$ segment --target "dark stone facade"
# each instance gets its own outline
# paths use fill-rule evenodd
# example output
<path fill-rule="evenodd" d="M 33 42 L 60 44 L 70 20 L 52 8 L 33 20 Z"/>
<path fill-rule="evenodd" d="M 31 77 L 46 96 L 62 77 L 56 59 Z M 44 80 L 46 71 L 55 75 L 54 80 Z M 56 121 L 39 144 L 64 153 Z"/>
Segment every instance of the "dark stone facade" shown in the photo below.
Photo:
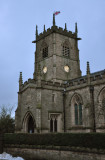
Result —
<path fill-rule="evenodd" d="M 36 25 L 36 40 L 32 43 L 36 43 L 35 64 L 33 78 L 23 83 L 22 77 L 22 73 L 20 73 L 19 83 L 18 102 L 18 106 L 16 112 L 15 119 L 16 117 L 15 124 L 16 132 L 37 132 L 41 133 L 54 132 L 105 132 L 105 70 L 94 73 L 90 73 L 89 61 L 87 64 L 87 72 L 85 76 L 81 75 L 79 55 L 78 42 L 82 38 L 78 38 L 78 34 L 77 23 L 75 26 L 75 33 L 70 32 L 72 31 L 67 31 L 66 24 L 64 29 L 58 28 L 55 23 L 55 18 L 53 15 L 53 26 L 49 29 L 45 30 L 45 25 L 43 33 L 38 35 L 38 30 Z"/>

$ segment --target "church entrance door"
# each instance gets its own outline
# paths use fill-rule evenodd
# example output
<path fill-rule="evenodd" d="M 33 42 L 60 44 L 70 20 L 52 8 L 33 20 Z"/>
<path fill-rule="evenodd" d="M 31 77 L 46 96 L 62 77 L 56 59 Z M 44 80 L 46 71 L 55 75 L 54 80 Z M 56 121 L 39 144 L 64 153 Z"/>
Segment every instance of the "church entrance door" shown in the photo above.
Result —
<path fill-rule="evenodd" d="M 28 133 L 34 133 L 34 122 L 32 116 L 30 114 L 28 122 Z"/>

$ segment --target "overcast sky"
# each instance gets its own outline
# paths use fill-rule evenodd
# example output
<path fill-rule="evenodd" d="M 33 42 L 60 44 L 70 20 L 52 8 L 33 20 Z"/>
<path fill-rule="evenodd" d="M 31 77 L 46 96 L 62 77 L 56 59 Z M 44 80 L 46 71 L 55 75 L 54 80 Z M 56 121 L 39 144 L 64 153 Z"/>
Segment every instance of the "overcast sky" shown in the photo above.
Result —
<path fill-rule="evenodd" d="M 34 57 L 35 45 L 31 43 L 35 38 L 35 29 L 36 23 L 38 26 L 38 33 L 43 32 L 43 25 L 45 24 L 47 29 L 52 26 L 52 17 L 54 11 L 59 11 L 62 13 L 56 16 L 56 25 L 64 28 L 64 24 L 67 23 L 67 29 L 75 32 L 75 22 L 79 23 L 78 24 L 78 35 L 83 39 L 79 41 L 80 59 L 80 66 L 82 71 L 82 75 L 86 75 L 86 62 L 89 61 L 90 65 L 91 72 L 99 71 L 105 69 L 105 62 L 104 64 L 105 58 L 105 0 L 0 0 L 0 107 L 2 104 L 7 105 L 17 105 L 17 101 L 18 95 L 17 97 L 18 88 L 19 72 L 22 71 L 23 73 L 23 81 L 25 81 L 29 78 L 33 78 L 34 64 Z"/>

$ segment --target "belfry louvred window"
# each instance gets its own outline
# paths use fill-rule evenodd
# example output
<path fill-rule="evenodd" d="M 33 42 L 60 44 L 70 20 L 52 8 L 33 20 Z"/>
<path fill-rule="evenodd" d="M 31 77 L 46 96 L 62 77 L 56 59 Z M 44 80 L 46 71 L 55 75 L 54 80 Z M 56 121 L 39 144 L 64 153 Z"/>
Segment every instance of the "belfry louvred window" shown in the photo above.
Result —
<path fill-rule="evenodd" d="M 63 45 L 62 50 L 63 57 L 64 56 L 69 57 L 69 47 Z"/>
<path fill-rule="evenodd" d="M 47 57 L 48 57 L 48 45 L 44 40 L 41 45 L 41 51 L 42 57 L 43 59 Z"/>
<path fill-rule="evenodd" d="M 43 49 L 42 53 L 43 51 L 42 55 L 43 53 L 43 58 L 49 57 L 48 56 L 48 47 L 43 48 Z"/>

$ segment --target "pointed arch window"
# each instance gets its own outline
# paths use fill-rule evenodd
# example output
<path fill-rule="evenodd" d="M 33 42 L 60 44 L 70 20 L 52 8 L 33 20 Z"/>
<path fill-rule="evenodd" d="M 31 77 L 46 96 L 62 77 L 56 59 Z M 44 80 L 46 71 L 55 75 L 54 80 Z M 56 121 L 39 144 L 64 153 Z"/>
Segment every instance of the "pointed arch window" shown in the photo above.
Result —
<path fill-rule="evenodd" d="M 74 108 L 75 106 L 75 125 L 82 125 L 82 105 L 80 104 L 75 104 Z"/>
<path fill-rule="evenodd" d="M 83 123 L 83 103 L 81 95 L 80 95 L 76 93 L 75 93 L 72 98 L 71 101 L 71 105 L 72 109 L 71 112 L 71 116 L 73 124 L 74 125 L 82 125 Z"/>
<path fill-rule="evenodd" d="M 104 123 L 105 121 L 105 99 L 103 99 L 102 102 L 102 108 L 104 119 Z"/>
<path fill-rule="evenodd" d="M 105 126 L 105 86 L 104 89 L 103 87 L 99 93 L 98 100 L 98 110 L 97 114 L 98 118 L 98 124 L 100 125 L 104 124 Z"/>
<path fill-rule="evenodd" d="M 76 103 L 75 106 L 75 124 L 78 125 L 78 107 Z"/>

